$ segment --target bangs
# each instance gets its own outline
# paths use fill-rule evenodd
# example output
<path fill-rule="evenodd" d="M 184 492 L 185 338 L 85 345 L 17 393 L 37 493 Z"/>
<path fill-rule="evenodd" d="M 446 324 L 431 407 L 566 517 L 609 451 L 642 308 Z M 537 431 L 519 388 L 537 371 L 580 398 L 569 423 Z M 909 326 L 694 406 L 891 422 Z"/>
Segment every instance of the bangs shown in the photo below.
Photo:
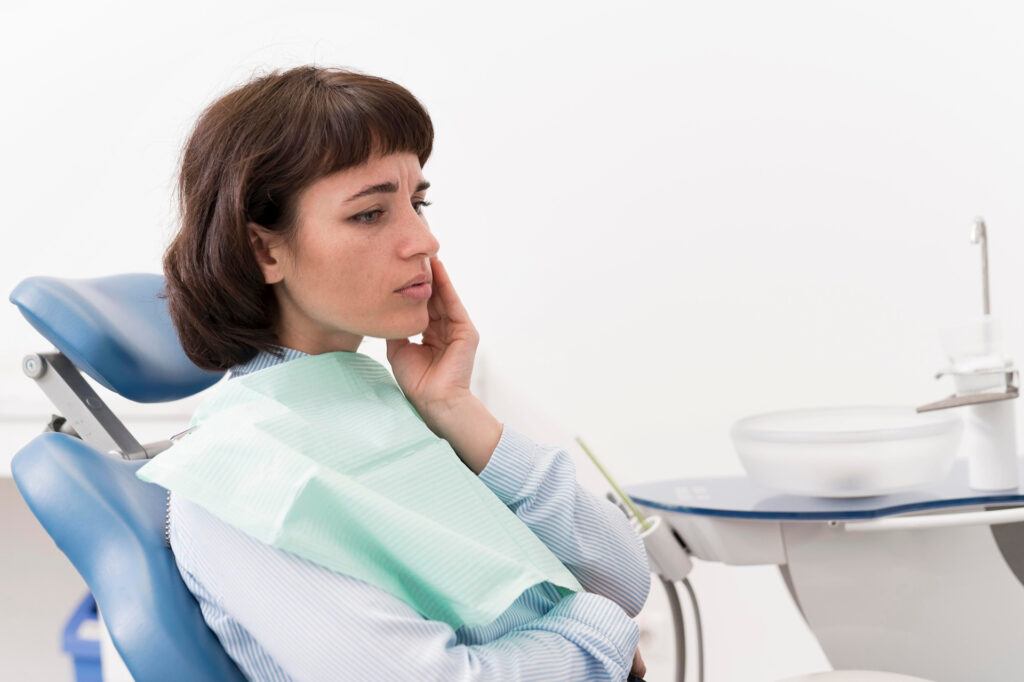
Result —
<path fill-rule="evenodd" d="M 410 152 L 418 157 L 421 167 L 426 163 L 431 153 L 434 133 L 431 120 L 427 112 L 411 93 L 396 84 L 382 85 L 381 79 L 373 79 L 370 88 L 353 80 L 350 72 L 345 78 L 344 84 L 333 84 L 329 73 L 321 82 L 326 86 L 323 91 L 323 107 L 312 107 L 319 120 L 313 121 L 307 130 L 321 132 L 314 148 L 321 150 L 319 174 L 328 174 L 365 163 L 375 154 L 384 155 L 400 152 Z"/>

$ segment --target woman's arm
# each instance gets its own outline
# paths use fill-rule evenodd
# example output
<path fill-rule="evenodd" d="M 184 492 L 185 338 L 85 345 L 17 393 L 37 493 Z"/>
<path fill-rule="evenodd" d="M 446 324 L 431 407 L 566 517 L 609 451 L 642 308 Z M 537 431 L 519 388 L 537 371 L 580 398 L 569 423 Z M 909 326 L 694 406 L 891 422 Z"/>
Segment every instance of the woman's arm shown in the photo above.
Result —
<path fill-rule="evenodd" d="M 457 644 L 456 632 L 445 622 L 427 620 L 401 600 L 369 583 L 331 570 L 255 540 L 197 506 L 175 498 L 172 507 L 171 540 L 182 575 L 203 606 L 204 616 L 243 671 L 255 679 L 278 679 L 272 673 L 282 671 L 295 680 L 362 679 L 421 680 L 493 680 L 497 682 L 564 680 L 624 680 L 629 672 L 640 634 L 637 627 L 618 605 L 599 595 L 585 592 L 569 594 L 540 617 L 529 615 L 530 595 L 489 626 L 495 628 L 495 638 L 481 644 Z"/>
<path fill-rule="evenodd" d="M 573 460 L 564 449 L 538 444 L 505 423 L 500 440 L 479 478 L 540 538 L 577 578 L 586 589 L 612 599 L 631 617 L 638 615 L 646 601 L 650 589 L 651 575 L 644 544 L 620 509 L 608 500 L 593 495 L 577 482 Z"/>
<path fill-rule="evenodd" d="M 503 426 L 490 412 L 476 396 L 467 392 L 453 402 L 442 407 L 424 408 L 420 415 L 426 425 L 438 436 L 446 440 L 459 457 L 473 473 L 479 475 L 488 464 L 502 434 Z"/>
<path fill-rule="evenodd" d="M 595 592 L 612 600 L 633 617 L 641 611 L 650 591 L 650 569 L 643 543 L 622 511 L 608 501 L 589 493 L 575 478 L 575 466 L 567 453 L 557 447 L 540 445 L 495 418 L 471 392 L 445 409 L 432 409 L 423 419 L 434 433 L 448 441 L 462 460 L 534 533 L 561 560 L 588 592 Z"/>
<path fill-rule="evenodd" d="M 643 542 L 619 508 L 587 491 L 577 482 L 574 463 L 565 450 L 538 444 L 506 424 L 501 424 L 474 395 L 464 393 L 464 398 L 445 409 L 434 409 L 423 415 L 425 423 L 439 436 L 446 439 L 460 457 L 479 477 L 549 548 L 577 578 L 586 590 L 603 595 L 616 602 L 632 617 L 639 614 L 648 596 L 651 582 L 650 567 Z"/>

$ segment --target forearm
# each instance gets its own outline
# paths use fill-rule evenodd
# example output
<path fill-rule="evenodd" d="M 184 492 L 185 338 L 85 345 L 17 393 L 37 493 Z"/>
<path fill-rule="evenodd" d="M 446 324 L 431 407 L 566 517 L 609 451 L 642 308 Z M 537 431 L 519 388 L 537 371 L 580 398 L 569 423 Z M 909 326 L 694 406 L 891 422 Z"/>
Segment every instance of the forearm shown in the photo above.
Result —
<path fill-rule="evenodd" d="M 602 595 L 616 602 L 631 616 L 637 616 L 647 600 L 651 582 L 650 568 L 643 541 L 633 529 L 625 515 L 612 503 L 587 491 L 577 482 L 574 462 L 565 449 L 536 443 L 509 424 L 504 424 L 500 440 L 487 467 L 479 477 L 552 551 L 577 578 L 586 590 Z"/>
<path fill-rule="evenodd" d="M 645 604 L 651 585 L 650 567 L 643 543 L 620 510 L 611 503 L 584 490 L 577 481 L 571 457 L 561 448 L 540 446 L 497 420 L 474 395 L 467 393 L 443 407 L 426 408 L 419 413 L 426 424 L 437 436 L 446 439 L 461 459 L 558 557 L 588 591 L 603 595 L 619 604 L 631 616 L 637 615 Z M 493 467 L 486 469 L 503 438 L 507 444 Z"/>
<path fill-rule="evenodd" d="M 448 441 L 456 453 L 473 473 L 479 475 L 487 465 L 502 435 L 503 426 L 475 396 L 469 393 L 443 407 L 429 408 L 421 411 L 421 416 L 426 424 L 436 435 Z"/>

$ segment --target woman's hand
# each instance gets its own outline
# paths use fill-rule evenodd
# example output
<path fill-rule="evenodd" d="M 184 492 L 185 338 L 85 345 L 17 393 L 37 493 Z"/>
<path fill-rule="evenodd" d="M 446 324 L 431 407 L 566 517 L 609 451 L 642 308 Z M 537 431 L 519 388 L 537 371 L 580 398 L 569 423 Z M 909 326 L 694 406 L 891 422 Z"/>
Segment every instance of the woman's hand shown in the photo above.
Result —
<path fill-rule="evenodd" d="M 446 440 L 471 471 L 478 475 L 486 466 L 503 433 L 503 426 L 470 391 L 470 382 L 479 336 L 457 295 L 445 269 L 438 258 L 432 258 L 432 294 L 427 304 L 430 321 L 422 336 L 422 344 L 413 344 L 407 339 L 387 339 L 387 357 L 400 388 L 426 424 L 435 434 Z"/>
<path fill-rule="evenodd" d="M 432 294 L 426 305 L 430 320 L 427 328 L 422 334 L 422 344 L 413 344 L 407 339 L 386 339 L 387 358 L 391 365 L 396 380 L 405 395 L 421 415 L 450 409 L 471 394 L 470 383 L 479 335 L 462 304 L 440 259 L 435 257 L 431 259 L 432 281 Z"/>

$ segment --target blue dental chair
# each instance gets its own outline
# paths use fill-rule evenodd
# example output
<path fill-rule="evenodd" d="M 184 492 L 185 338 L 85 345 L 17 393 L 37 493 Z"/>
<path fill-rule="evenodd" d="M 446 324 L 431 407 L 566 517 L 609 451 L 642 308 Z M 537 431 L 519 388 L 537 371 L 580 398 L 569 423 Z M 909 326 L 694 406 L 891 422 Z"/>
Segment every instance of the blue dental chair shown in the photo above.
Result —
<path fill-rule="evenodd" d="M 165 536 L 166 490 L 134 477 L 140 466 L 171 444 L 170 440 L 142 445 L 112 413 L 78 370 L 108 389 L 137 402 L 162 402 L 188 397 L 216 383 L 223 374 L 199 369 L 184 354 L 160 293 L 165 285 L 162 275 L 128 274 L 91 279 L 26 278 L 9 295 L 28 320 L 58 351 L 27 355 L 22 370 L 39 385 L 58 409 L 43 432 L 18 451 L 11 464 L 14 481 L 31 510 L 88 584 L 115 647 L 136 681 L 241 681 L 245 679 L 204 621 L 198 604 L 181 579 Z"/>

